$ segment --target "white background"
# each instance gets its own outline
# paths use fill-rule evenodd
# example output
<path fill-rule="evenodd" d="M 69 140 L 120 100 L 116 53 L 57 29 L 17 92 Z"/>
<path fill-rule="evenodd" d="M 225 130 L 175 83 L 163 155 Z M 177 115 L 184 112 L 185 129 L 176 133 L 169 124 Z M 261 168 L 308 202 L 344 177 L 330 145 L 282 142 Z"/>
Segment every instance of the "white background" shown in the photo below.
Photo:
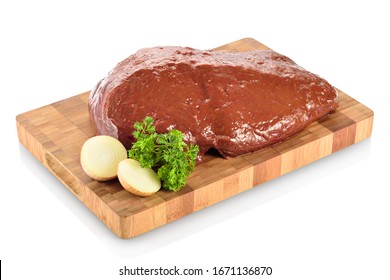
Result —
<path fill-rule="evenodd" d="M 210 269 L 215 266 L 271 266 L 274 274 L 264 279 L 390 279 L 390 242 L 389 125 L 389 81 L 390 77 L 389 10 L 384 1 L 180 1 L 127 1 L 2 1 L 0 5 L 1 176 L 0 187 L 0 255 L 3 279 L 140 279 L 136 277 L 119 277 L 118 270 L 123 267 L 186 267 Z M 115 64 L 140 48 L 161 45 L 179 45 L 205 49 L 216 47 L 245 37 L 251 37 L 288 56 L 304 67 L 324 77 L 331 83 L 375 111 L 374 129 L 372 138 L 238 196 L 136 238 L 128 240 L 120 240 L 18 143 L 15 121 L 16 115 L 91 89 Z M 225 276 L 217 279 L 243 279 Z M 217 278 L 204 276 L 197 279 Z"/>

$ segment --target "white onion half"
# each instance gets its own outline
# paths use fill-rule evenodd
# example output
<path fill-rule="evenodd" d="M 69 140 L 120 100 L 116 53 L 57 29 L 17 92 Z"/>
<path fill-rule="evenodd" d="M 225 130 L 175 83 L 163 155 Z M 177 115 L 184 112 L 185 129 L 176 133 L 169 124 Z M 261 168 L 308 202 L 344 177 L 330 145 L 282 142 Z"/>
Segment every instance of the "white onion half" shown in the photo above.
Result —
<path fill-rule="evenodd" d="M 110 136 L 101 135 L 99 136 L 95 136 L 87 140 L 83 145 L 81 150 L 80 159 L 81 165 L 86 174 L 92 178 L 99 181 L 105 181 L 113 179 L 117 177 L 117 170 L 119 162 L 127 158 L 127 150 L 119 140 Z"/>

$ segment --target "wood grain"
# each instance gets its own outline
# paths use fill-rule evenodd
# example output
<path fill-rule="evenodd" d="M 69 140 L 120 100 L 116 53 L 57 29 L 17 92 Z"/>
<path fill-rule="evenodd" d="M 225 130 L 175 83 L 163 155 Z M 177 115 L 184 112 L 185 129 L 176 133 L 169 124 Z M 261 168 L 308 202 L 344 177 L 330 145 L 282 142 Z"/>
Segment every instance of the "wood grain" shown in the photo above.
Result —
<path fill-rule="evenodd" d="M 129 238 L 139 235 L 242 192 L 331 154 L 366 138 L 371 135 L 374 114 L 371 110 L 340 90 L 340 105 L 337 112 L 311 125 L 302 132 L 278 145 L 253 153 L 226 160 L 210 154 L 206 156 L 205 162 L 197 166 L 188 179 L 186 186 L 179 192 L 160 191 L 149 197 L 137 197 L 124 190 L 116 179 L 106 182 L 97 182 L 88 177 L 81 168 L 79 159 L 81 146 L 93 134 L 87 110 L 88 92 L 18 115 L 16 119 L 18 135 L 21 143 L 72 192 L 80 200 L 116 234 L 122 238 Z M 218 50 L 233 51 L 243 51 L 268 48 L 250 37 L 217 48 Z"/>

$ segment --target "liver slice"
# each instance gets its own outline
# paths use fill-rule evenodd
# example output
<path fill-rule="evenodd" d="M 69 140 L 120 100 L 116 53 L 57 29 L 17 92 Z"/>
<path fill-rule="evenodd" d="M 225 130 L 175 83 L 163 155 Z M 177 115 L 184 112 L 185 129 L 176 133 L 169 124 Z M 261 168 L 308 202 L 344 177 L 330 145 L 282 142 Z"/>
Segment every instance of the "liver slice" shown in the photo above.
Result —
<path fill-rule="evenodd" d="M 205 51 L 180 47 L 156 47 L 141 50 L 119 63 L 91 92 L 89 100 L 90 117 L 95 133 L 114 136 L 120 140 L 127 148 L 131 148 L 133 126 L 136 121 L 142 121 L 146 115 L 154 118 L 157 132 L 162 133 L 174 128 L 183 132 L 187 141 L 198 145 L 200 149 L 199 160 L 208 149 L 214 148 L 224 157 L 233 157 L 258 150 L 282 141 L 302 130 L 313 122 L 337 109 L 338 93 L 328 82 L 314 74 L 307 71 L 285 56 L 269 50 L 259 50 L 233 53 L 220 51 Z"/>

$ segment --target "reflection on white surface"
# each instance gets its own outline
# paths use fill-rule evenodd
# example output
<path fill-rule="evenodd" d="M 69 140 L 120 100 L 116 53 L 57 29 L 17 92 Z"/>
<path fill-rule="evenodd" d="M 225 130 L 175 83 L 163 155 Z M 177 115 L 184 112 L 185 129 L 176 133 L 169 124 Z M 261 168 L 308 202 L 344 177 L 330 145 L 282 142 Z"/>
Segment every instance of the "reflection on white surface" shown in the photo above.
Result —
<path fill-rule="evenodd" d="M 74 216 L 81 220 L 88 230 L 101 240 L 113 254 L 125 258 L 135 258 L 160 248 L 225 221 L 279 198 L 300 188 L 324 178 L 330 174 L 338 172 L 344 168 L 349 167 L 367 158 L 370 154 L 371 138 L 363 141 L 320 160 L 243 193 L 185 217 L 152 231 L 128 240 L 120 239 L 114 234 L 70 192 L 66 189 L 58 179 L 54 176 L 21 145 L 19 147 L 21 161 L 63 205 L 67 207 Z M 56 226 L 51 223 L 47 226 Z"/>

